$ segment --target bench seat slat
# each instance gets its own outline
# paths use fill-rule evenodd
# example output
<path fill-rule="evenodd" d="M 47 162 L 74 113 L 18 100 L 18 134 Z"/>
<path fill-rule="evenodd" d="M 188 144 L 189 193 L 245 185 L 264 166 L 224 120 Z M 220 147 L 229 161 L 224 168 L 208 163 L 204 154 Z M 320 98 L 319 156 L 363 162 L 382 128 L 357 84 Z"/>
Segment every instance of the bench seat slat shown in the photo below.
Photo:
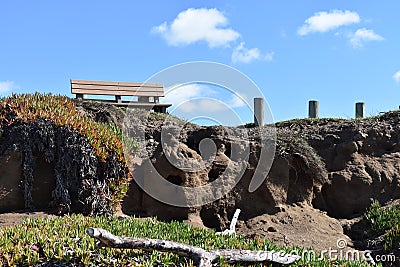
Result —
<path fill-rule="evenodd" d="M 115 90 L 117 91 L 111 90 L 101 90 L 90 89 L 92 90 L 84 89 L 73 89 L 72 92 L 74 94 L 100 95 L 121 96 L 151 96 L 162 97 L 164 96 L 164 92 L 154 91 L 137 91 L 131 90 L 133 91 L 121 90 Z"/>
<path fill-rule="evenodd" d="M 173 105 L 171 104 L 164 104 L 156 103 L 158 104 L 153 103 L 149 103 L 131 102 L 118 102 L 120 103 L 114 102 L 105 102 L 111 104 L 112 104 L 116 106 L 120 106 L 137 107 L 142 107 L 146 108 L 155 107 L 169 107 Z"/>
<path fill-rule="evenodd" d="M 72 84 L 72 89 L 97 89 L 114 90 L 123 88 L 121 89 L 125 90 L 134 90 L 153 91 L 164 91 L 164 89 L 159 87 L 139 87 L 133 86 L 135 87 L 116 85 L 117 86 L 99 85 L 92 85 L 76 84 Z"/>
<path fill-rule="evenodd" d="M 137 87 L 141 87 L 143 88 L 148 87 L 159 88 L 163 89 L 163 84 L 155 83 L 148 83 L 128 82 L 121 82 L 103 81 L 83 80 L 71 80 L 71 85 L 81 84 L 82 85 L 93 85 L 112 86 L 118 86 Z"/>
<path fill-rule="evenodd" d="M 164 88 L 152 87 L 138 87 L 118 86 L 114 86 L 94 85 L 90 85 L 74 84 L 71 86 L 72 90 L 82 89 L 89 90 L 97 90 L 116 91 L 128 91 L 135 92 L 139 91 L 148 92 L 164 92 Z"/>

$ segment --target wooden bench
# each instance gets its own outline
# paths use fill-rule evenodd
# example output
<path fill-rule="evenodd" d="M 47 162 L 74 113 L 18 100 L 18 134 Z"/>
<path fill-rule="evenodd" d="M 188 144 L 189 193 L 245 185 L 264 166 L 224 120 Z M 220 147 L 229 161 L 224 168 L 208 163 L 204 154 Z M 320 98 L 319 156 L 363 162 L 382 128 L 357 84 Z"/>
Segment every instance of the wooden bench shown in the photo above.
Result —
<path fill-rule="evenodd" d="M 72 94 L 76 94 L 76 99 L 82 99 L 86 98 L 86 95 L 107 95 L 114 96 L 116 100 L 106 100 L 94 99 L 94 100 L 108 103 L 119 106 L 127 107 L 149 109 L 147 110 L 153 109 L 155 112 L 166 113 L 166 109 L 173 104 L 167 104 L 159 103 L 159 97 L 164 97 L 164 91 L 163 84 L 149 83 L 121 82 L 102 81 L 80 80 L 70 80 Z M 139 101 L 123 101 L 121 96 L 137 96 Z"/>

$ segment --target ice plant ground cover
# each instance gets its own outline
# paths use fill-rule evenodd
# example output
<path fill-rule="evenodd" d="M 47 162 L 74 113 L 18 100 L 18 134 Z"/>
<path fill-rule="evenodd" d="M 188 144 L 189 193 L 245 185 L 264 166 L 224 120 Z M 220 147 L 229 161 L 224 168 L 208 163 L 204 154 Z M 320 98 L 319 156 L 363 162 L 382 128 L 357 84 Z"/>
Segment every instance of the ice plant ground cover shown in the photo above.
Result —
<path fill-rule="evenodd" d="M 365 214 L 364 219 L 366 222 L 368 231 L 365 233 L 370 237 L 376 237 L 383 236 L 383 246 L 385 250 L 396 250 L 400 249 L 400 203 L 394 203 L 393 205 L 382 207 L 379 202 L 374 202 Z"/>
<path fill-rule="evenodd" d="M 119 219 L 114 217 L 86 217 L 82 215 L 69 215 L 69 216 L 32 219 L 26 219 L 22 224 L 12 227 L 0 229 L 0 263 L 4 266 L 14 266 L 20 264 L 30 266 L 38 262 L 69 263 L 73 266 L 136 266 L 171 265 L 192 266 L 192 262 L 186 259 L 170 253 L 146 252 L 139 250 L 133 250 L 98 248 L 95 239 L 89 237 L 86 233 L 88 227 L 97 227 L 105 229 L 116 235 L 143 238 L 155 238 L 175 241 L 200 247 L 206 249 L 214 249 L 221 248 L 230 249 L 269 250 L 290 252 L 296 249 L 298 254 L 302 255 L 302 248 L 285 248 L 279 247 L 265 239 L 249 239 L 239 236 L 232 236 L 216 235 L 214 231 L 196 228 L 182 222 L 175 221 L 168 223 L 159 222 L 156 218 L 148 218 L 144 219 L 136 218 Z M 319 260 L 308 262 L 306 258 L 291 266 L 369 266 L 365 263 L 354 262 Z M 226 266 L 221 260 L 221 265 Z"/>
<path fill-rule="evenodd" d="M 104 160 L 109 152 L 114 151 L 123 159 L 123 149 L 122 142 L 114 128 L 108 125 L 96 122 L 78 112 L 74 104 L 71 99 L 65 96 L 57 96 L 50 94 L 44 94 L 37 93 L 33 94 L 14 94 L 9 97 L 3 99 L 0 103 L 0 120 L 2 124 L 11 124 L 19 120 L 26 123 L 35 121 L 39 119 L 47 119 L 53 122 L 57 127 L 65 126 L 75 130 L 87 137 L 94 149 L 98 157 Z"/>

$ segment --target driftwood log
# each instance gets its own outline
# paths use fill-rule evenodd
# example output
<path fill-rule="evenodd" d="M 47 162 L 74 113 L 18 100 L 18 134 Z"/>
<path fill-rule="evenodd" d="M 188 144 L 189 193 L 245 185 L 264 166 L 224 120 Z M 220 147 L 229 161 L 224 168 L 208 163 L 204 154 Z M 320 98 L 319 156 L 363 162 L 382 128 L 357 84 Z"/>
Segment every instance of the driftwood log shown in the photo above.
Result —
<path fill-rule="evenodd" d="M 245 250 L 227 249 L 205 250 L 201 248 L 181 243 L 166 240 L 142 238 L 124 237 L 116 236 L 105 230 L 100 228 L 88 228 L 87 233 L 90 237 L 95 238 L 100 241 L 100 246 L 106 247 L 128 249 L 138 249 L 150 251 L 154 250 L 173 253 L 192 259 L 197 266 L 202 267 L 208 267 L 219 262 L 219 257 L 223 258 L 224 261 L 229 263 L 242 262 L 266 262 L 264 261 L 274 262 L 282 264 L 290 264 L 300 259 L 300 256 L 285 254 L 280 252 L 270 251 L 257 251 Z"/>
<path fill-rule="evenodd" d="M 222 232 L 218 232 L 215 234 L 220 235 L 236 235 L 236 231 L 235 229 L 239 215 L 241 211 L 240 209 L 236 209 L 236 210 L 232 219 L 229 229 L 227 229 Z"/>

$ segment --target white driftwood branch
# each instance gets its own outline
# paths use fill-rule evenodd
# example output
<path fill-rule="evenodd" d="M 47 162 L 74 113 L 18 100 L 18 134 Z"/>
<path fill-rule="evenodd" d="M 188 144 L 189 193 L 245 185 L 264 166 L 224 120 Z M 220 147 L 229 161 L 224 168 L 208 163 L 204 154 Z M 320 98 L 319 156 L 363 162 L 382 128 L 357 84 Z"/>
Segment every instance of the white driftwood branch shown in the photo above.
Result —
<path fill-rule="evenodd" d="M 241 211 L 240 209 L 236 209 L 236 210 L 232 219 L 230 226 L 230 230 L 234 232 L 235 234 L 235 229 L 238 218 Z"/>
<path fill-rule="evenodd" d="M 241 211 L 240 209 L 236 209 L 236 210 L 232 219 L 230 226 L 230 228 L 225 230 L 222 232 L 218 232 L 215 234 L 220 235 L 236 235 L 236 233 L 235 229 L 239 215 Z"/>
<path fill-rule="evenodd" d="M 241 262 L 262 262 L 266 261 L 275 262 L 283 264 L 290 264 L 300 259 L 300 257 L 292 255 L 280 253 L 272 251 L 261 251 L 239 250 L 234 249 L 230 250 L 225 249 L 213 250 L 208 251 L 198 247 L 166 240 L 142 238 L 124 237 L 116 236 L 105 230 L 100 228 L 88 228 L 87 233 L 90 237 L 98 239 L 100 241 L 100 245 L 114 248 L 135 249 L 139 249 L 151 251 L 154 250 L 173 253 L 192 259 L 198 267 L 211 267 L 213 263 L 217 263 L 220 256 L 228 263 Z"/>
<path fill-rule="evenodd" d="M 226 249 L 221 250 L 211 250 L 210 252 L 217 254 L 219 256 L 223 257 L 224 261 L 229 263 L 242 262 L 274 262 L 282 264 L 290 264 L 297 261 L 302 257 L 295 255 L 287 254 L 282 252 L 270 251 L 260 251 L 246 250 Z"/>

